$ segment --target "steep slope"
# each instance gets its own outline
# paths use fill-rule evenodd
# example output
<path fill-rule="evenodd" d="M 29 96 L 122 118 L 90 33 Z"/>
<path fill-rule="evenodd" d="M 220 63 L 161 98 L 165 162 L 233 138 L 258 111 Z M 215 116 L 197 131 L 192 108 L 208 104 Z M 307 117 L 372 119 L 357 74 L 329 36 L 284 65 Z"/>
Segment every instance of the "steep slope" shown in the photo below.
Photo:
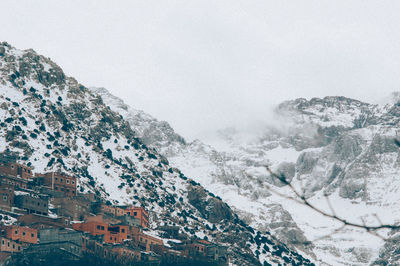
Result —
<path fill-rule="evenodd" d="M 383 248 L 379 256 L 393 263 L 393 257 L 385 256 L 385 250 L 395 250 L 397 245 L 390 241 L 384 246 L 384 241 L 359 229 L 347 228 L 333 234 L 328 234 L 340 227 L 340 223 L 321 216 L 303 206 L 271 193 L 267 187 L 272 185 L 275 191 L 290 195 L 290 191 L 279 181 L 269 176 L 263 165 L 269 164 L 275 172 L 283 173 L 299 190 L 303 189 L 308 199 L 324 210 L 330 211 L 324 195 L 328 194 L 337 214 L 349 220 L 360 223 L 364 221 L 370 224 L 378 224 L 376 216 L 385 223 L 394 223 L 398 221 L 399 213 L 399 198 L 398 194 L 400 183 L 396 180 L 399 173 L 399 149 L 393 141 L 398 135 L 399 112 L 398 95 L 393 95 L 387 103 L 379 105 L 366 103 L 343 97 L 314 98 L 310 100 L 299 99 L 282 103 L 276 109 L 276 119 L 280 123 L 265 129 L 264 133 L 248 138 L 231 129 L 220 133 L 228 148 L 224 152 L 218 151 L 198 141 L 187 143 L 168 137 L 176 135 L 168 125 L 165 133 L 157 124 L 166 125 L 152 118 L 153 127 L 158 127 L 157 136 L 148 140 L 147 145 L 159 147 L 162 154 L 166 156 L 172 165 L 176 166 L 234 207 L 241 217 L 260 230 L 272 231 L 278 238 L 301 251 L 311 254 L 315 253 L 320 261 L 331 264 L 353 264 L 364 265 L 372 262 L 378 257 L 379 249 Z M 103 89 L 95 89 L 115 111 L 123 109 L 128 113 L 138 113 L 116 99 L 112 103 L 109 93 Z M 135 121 L 138 127 L 148 127 L 148 123 L 143 123 L 137 117 Z M 315 246 L 307 245 L 309 239 Z M 157 139 L 164 140 L 165 145 Z"/>
<path fill-rule="evenodd" d="M 15 155 L 19 161 L 30 165 L 37 172 L 59 170 L 79 176 L 81 192 L 92 191 L 109 200 L 120 203 L 130 203 L 144 205 L 151 212 L 151 223 L 154 228 L 164 224 L 174 224 L 180 226 L 182 232 L 191 237 L 195 236 L 228 245 L 232 263 L 240 265 L 275 264 L 279 263 L 308 264 L 309 261 L 279 242 L 269 234 L 263 234 L 247 225 L 234 214 L 229 206 L 192 180 L 187 178 L 179 169 L 170 166 L 168 160 L 152 148 L 147 147 L 137 136 L 134 130 L 124 118 L 104 104 L 102 98 L 92 92 L 72 78 L 65 75 L 60 67 L 49 59 L 37 54 L 32 50 L 20 51 L 3 42 L 0 47 L 0 152 L 4 160 Z"/>

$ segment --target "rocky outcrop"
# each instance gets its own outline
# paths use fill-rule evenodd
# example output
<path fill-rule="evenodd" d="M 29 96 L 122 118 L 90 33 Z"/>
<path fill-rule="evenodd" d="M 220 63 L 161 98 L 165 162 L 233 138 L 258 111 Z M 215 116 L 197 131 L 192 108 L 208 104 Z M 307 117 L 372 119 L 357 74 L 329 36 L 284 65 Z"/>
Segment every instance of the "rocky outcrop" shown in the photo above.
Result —
<path fill-rule="evenodd" d="M 188 192 L 188 199 L 191 204 L 204 216 L 204 218 L 213 223 L 216 223 L 225 220 L 229 221 L 234 217 L 233 213 L 229 207 L 219 199 L 214 197 L 210 197 L 202 187 L 196 186 L 198 187 L 192 187 Z"/>

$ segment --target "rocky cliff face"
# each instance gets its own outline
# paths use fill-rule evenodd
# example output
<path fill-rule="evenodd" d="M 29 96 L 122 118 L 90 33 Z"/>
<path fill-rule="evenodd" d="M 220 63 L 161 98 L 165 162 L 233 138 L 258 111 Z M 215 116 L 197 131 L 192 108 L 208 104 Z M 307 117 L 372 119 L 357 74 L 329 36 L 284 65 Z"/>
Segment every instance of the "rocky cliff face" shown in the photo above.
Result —
<path fill-rule="evenodd" d="M 375 261 L 397 263 L 399 259 L 384 250 L 396 250 L 397 242 L 387 242 L 368 234 L 362 230 L 348 228 L 329 234 L 342 224 L 318 215 L 307 208 L 274 194 L 270 189 L 290 196 L 288 188 L 267 173 L 264 167 L 266 163 L 276 172 L 284 175 L 300 192 L 302 189 L 311 202 L 329 212 L 325 197 L 327 195 L 339 216 L 352 221 L 378 225 L 377 216 L 385 223 L 394 223 L 400 215 L 398 207 L 400 183 L 398 179 L 400 171 L 399 147 L 393 142 L 398 136 L 399 110 L 398 97 L 394 94 L 388 103 L 379 105 L 366 103 L 343 97 L 314 98 L 310 100 L 299 99 L 282 103 L 276 109 L 276 119 L 280 123 L 266 128 L 263 133 L 248 139 L 233 130 L 223 132 L 221 141 L 226 142 L 228 149 L 219 151 L 199 141 L 188 143 L 179 139 L 170 127 L 165 132 L 156 123 L 165 126 L 165 122 L 157 122 L 153 119 L 153 126 L 158 128 L 156 137 L 146 139 L 147 145 L 157 147 L 169 161 L 233 207 L 240 217 L 259 230 L 267 230 L 292 247 L 311 256 L 322 262 L 334 265 L 341 264 L 365 265 Z M 104 90 L 98 91 L 111 109 L 118 111 L 123 103 L 116 104 L 108 100 L 112 97 Z M 139 127 L 148 128 L 148 123 L 142 123 L 137 115 L 134 123 Z M 134 114 L 129 107 L 125 106 L 128 113 Z"/>
<path fill-rule="evenodd" d="M 84 192 L 91 191 L 113 202 L 123 204 L 139 204 L 147 208 L 151 215 L 151 223 L 154 228 L 160 225 L 177 225 L 188 238 L 193 237 L 205 238 L 229 246 L 231 262 L 238 265 L 275 264 L 279 263 L 310 264 L 308 260 L 278 241 L 268 233 L 255 230 L 238 217 L 227 204 L 169 163 L 168 159 L 146 144 L 156 139 L 158 144 L 164 146 L 171 141 L 185 146 L 184 140 L 173 132 L 166 123 L 158 122 L 141 112 L 135 113 L 128 122 L 124 112 L 118 113 L 105 104 L 102 98 L 85 87 L 72 78 L 65 75 L 61 68 L 49 59 L 36 53 L 32 50 L 20 51 L 3 42 L 0 47 L 0 151 L 2 160 L 17 158 L 19 162 L 27 164 L 37 172 L 58 170 L 79 176 L 79 191 Z M 134 117 L 140 117 L 141 122 L 146 121 L 146 127 L 136 127 Z"/>

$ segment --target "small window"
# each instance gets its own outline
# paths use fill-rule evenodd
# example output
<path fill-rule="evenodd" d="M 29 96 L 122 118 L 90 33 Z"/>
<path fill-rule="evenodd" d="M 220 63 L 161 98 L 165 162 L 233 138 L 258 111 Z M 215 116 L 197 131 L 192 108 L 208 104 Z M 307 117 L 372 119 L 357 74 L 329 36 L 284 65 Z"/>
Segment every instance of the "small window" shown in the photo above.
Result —
<path fill-rule="evenodd" d="M 100 226 L 98 225 L 97 224 L 97 229 L 100 230 Z"/>
<path fill-rule="evenodd" d="M 14 169 L 14 165 L 11 165 L 11 168 Z"/>
<path fill-rule="evenodd" d="M 58 178 L 56 176 L 55 180 L 58 181 Z"/>
<path fill-rule="evenodd" d="M 73 181 L 70 182 L 73 184 L 75 184 L 75 182 Z"/>
<path fill-rule="evenodd" d="M 104 230 L 104 226 L 101 226 L 101 230 Z"/>
<path fill-rule="evenodd" d="M 35 237 L 34 233 L 31 233 L 31 237 Z"/>
<path fill-rule="evenodd" d="M 7 246 L 9 247 L 10 246 L 10 242 L 7 242 Z"/>
<path fill-rule="evenodd" d="M 24 237 L 26 234 L 26 232 L 24 230 L 22 234 L 23 234 Z"/>
<path fill-rule="evenodd" d="M 60 182 L 62 183 L 63 182 L 63 178 L 60 178 Z"/>
<path fill-rule="evenodd" d="M 70 182 L 70 180 L 68 179 L 66 179 L 66 184 L 69 184 Z"/>
<path fill-rule="evenodd" d="M 18 251 L 22 250 L 21 249 L 20 245 L 19 247 L 18 245 Z"/>
<path fill-rule="evenodd" d="M 137 212 L 134 212 L 134 216 L 137 216 Z"/>
<path fill-rule="evenodd" d="M 124 233 L 125 233 L 125 229 L 121 229 L 121 232 Z"/>
<path fill-rule="evenodd" d="M 110 235 L 110 240 L 112 240 L 112 237 Z"/>
<path fill-rule="evenodd" d="M 5 243 L 3 239 L 2 241 L 2 245 L 6 244 Z"/>
<path fill-rule="evenodd" d="M 18 230 L 15 230 L 15 234 L 17 235 L 18 234 Z"/>
<path fill-rule="evenodd" d="M 7 201 L 7 195 L 3 195 L 3 201 Z"/>
<path fill-rule="evenodd" d="M 56 185 L 55 190 L 58 190 L 58 187 Z"/>
<path fill-rule="evenodd" d="M 13 244 L 13 249 L 15 249 L 15 244 Z"/>
<path fill-rule="evenodd" d="M 65 188 L 61 187 L 61 191 L 64 191 L 64 189 Z"/>

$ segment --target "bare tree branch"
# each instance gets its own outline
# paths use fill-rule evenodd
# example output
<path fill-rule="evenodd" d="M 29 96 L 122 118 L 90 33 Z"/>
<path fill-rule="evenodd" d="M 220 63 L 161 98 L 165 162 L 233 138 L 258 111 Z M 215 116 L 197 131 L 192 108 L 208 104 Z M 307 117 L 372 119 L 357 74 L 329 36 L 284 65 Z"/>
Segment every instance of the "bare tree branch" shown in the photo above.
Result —
<path fill-rule="evenodd" d="M 295 194 L 296 198 L 290 197 L 278 192 L 277 194 L 286 198 L 294 200 L 297 202 L 305 205 L 324 216 L 331 218 L 340 222 L 344 225 L 359 228 L 364 229 L 369 232 L 373 232 L 382 229 L 400 229 L 400 225 L 390 224 L 382 224 L 375 226 L 365 224 L 365 222 L 361 223 L 357 223 L 351 222 L 346 219 L 339 217 L 335 212 L 331 204 L 329 203 L 330 208 L 333 214 L 331 214 L 317 207 L 308 201 L 304 194 L 300 194 L 293 186 L 290 182 L 288 182 L 283 174 L 277 174 L 272 171 L 266 164 L 265 167 L 270 174 L 272 176 L 276 178 L 289 187 L 291 191 Z"/>
<path fill-rule="evenodd" d="M 266 184 L 266 188 L 271 192 L 283 198 L 285 198 L 306 206 L 318 213 L 324 216 L 335 220 L 341 223 L 342 225 L 334 230 L 330 233 L 322 236 L 310 241 L 304 241 L 302 242 L 294 241 L 290 243 L 295 244 L 302 244 L 307 245 L 311 244 L 316 241 L 324 239 L 333 235 L 344 229 L 346 226 L 362 229 L 368 233 L 386 241 L 389 240 L 384 237 L 378 233 L 379 230 L 386 229 L 396 230 L 400 229 L 400 224 L 383 224 L 377 215 L 378 214 L 373 214 L 378 222 L 380 224 L 376 226 L 372 225 L 368 225 L 362 217 L 360 216 L 362 223 L 351 222 L 346 219 L 339 216 L 336 212 L 327 194 L 323 194 L 328 205 L 329 209 L 331 213 L 325 211 L 312 204 L 305 196 L 305 189 L 301 183 L 301 193 L 287 180 L 284 174 L 279 174 L 275 173 L 270 169 L 268 165 L 264 165 L 264 166 L 270 175 L 289 187 L 292 192 L 294 193 L 295 197 L 284 194 L 274 189 L 270 186 Z M 400 147 L 400 141 L 395 138 L 394 143 Z M 253 177 L 244 171 L 243 173 L 248 177 L 254 179 Z"/>

